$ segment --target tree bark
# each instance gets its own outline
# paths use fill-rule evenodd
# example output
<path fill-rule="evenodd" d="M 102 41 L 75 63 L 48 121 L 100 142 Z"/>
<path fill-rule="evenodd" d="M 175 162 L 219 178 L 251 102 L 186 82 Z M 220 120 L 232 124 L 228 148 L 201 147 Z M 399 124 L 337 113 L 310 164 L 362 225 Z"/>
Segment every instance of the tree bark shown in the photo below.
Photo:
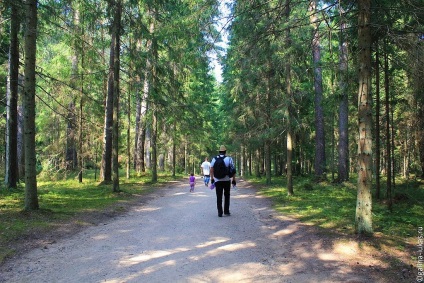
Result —
<path fill-rule="evenodd" d="M 129 90 L 130 90 L 127 97 L 127 146 L 127 154 L 126 173 L 126 179 L 130 179 L 131 163 L 131 101 L 131 93 L 134 85 L 133 81 L 130 81 Z"/>
<path fill-rule="evenodd" d="M 266 128 L 269 129 L 272 127 L 271 112 L 271 88 L 272 90 L 271 83 L 271 77 L 272 67 L 271 58 L 267 58 L 268 62 L 267 63 L 268 74 L 266 76 L 266 105 L 265 114 Z M 266 184 L 271 184 L 271 141 L 268 133 L 265 138 L 264 145 L 264 155 Z M 267 41 L 268 48 L 270 44 Z"/>
<path fill-rule="evenodd" d="M 119 184 L 119 121 L 119 108 L 120 86 L 119 77 L 120 79 L 120 37 L 121 23 L 122 5 L 121 0 L 117 0 L 115 3 L 115 7 L 114 24 L 113 32 L 115 35 L 114 50 L 113 77 L 114 81 L 113 86 L 113 120 L 112 143 L 112 147 L 113 191 L 116 192 L 120 191 Z"/>
<path fill-rule="evenodd" d="M 338 162 L 338 181 L 341 182 L 349 180 L 349 146 L 348 119 L 348 92 L 347 87 L 348 55 L 347 40 L 345 40 L 344 35 L 345 35 L 346 23 L 343 21 L 341 25 L 341 36 L 339 50 L 340 50 L 339 65 L 340 76 L 339 87 L 340 94 L 339 109 L 339 125 Z"/>
<path fill-rule="evenodd" d="M 146 162 L 150 168 L 150 155 L 149 151 L 150 143 L 150 133 L 147 127 L 148 113 L 150 106 L 148 102 L 150 96 L 152 76 L 152 56 L 150 55 L 146 60 L 146 64 L 144 72 L 143 93 L 140 103 L 140 109 L 136 111 L 140 111 L 140 115 L 138 121 L 139 123 L 137 135 L 138 135 L 137 144 L 136 164 L 136 168 L 137 172 L 145 172 L 146 168 Z M 146 45 L 147 53 L 152 55 L 152 39 L 148 39 Z M 149 33 L 153 36 L 155 29 L 155 23 L 153 19 L 149 26 Z M 146 137 L 149 139 L 146 146 Z"/>
<path fill-rule="evenodd" d="M 25 210 L 34 210 L 39 209 L 36 173 L 35 128 L 35 100 L 36 78 L 36 73 L 35 69 L 36 65 L 36 52 L 37 30 L 37 0 L 25 0 L 26 14 L 26 25 L 24 51 L 25 53 L 25 71 L 24 94 L 23 100 L 24 106 L 24 140 L 25 162 Z"/>
<path fill-rule="evenodd" d="M 112 181 L 112 158 L 113 136 L 113 115 L 114 107 L 113 109 L 114 95 L 114 84 L 115 80 L 114 77 L 115 51 L 116 37 L 116 33 L 112 31 L 110 48 L 109 69 L 108 74 L 107 93 L 105 109 L 104 136 L 103 145 L 101 176 L 101 181 L 108 182 Z"/>
<path fill-rule="evenodd" d="M 139 156 L 139 137 L 141 134 L 140 130 L 141 128 L 141 92 L 139 87 L 140 83 L 140 76 L 137 75 L 136 90 L 135 89 L 136 93 L 135 122 L 135 128 L 134 133 L 135 131 L 134 144 L 134 149 L 133 160 L 134 164 L 133 166 L 136 171 L 139 172 L 139 166 L 138 161 L 140 157 Z"/>
<path fill-rule="evenodd" d="M 316 15 L 316 0 L 310 1 L 309 10 L 311 14 L 310 21 L 313 28 L 312 51 L 314 75 L 314 83 L 315 97 L 314 101 L 315 107 L 315 126 L 316 130 L 315 137 L 315 175 L 318 180 L 325 179 L 326 168 L 325 145 L 324 116 L 322 103 L 323 97 L 322 74 L 321 62 L 320 43 L 319 25 L 317 16 Z"/>
<path fill-rule="evenodd" d="M 260 150 L 258 149 L 256 149 L 254 155 L 255 163 L 254 161 L 255 167 L 255 176 L 258 178 L 262 177 L 261 176 L 260 167 L 261 161 L 260 154 Z"/>
<path fill-rule="evenodd" d="M 292 121 L 291 114 L 292 116 L 291 107 L 292 100 L 291 79 L 291 57 L 289 53 L 285 66 L 286 86 L 287 104 L 286 108 L 287 126 L 287 134 L 286 143 L 287 159 L 286 163 L 287 185 L 288 195 L 294 195 L 293 186 L 293 171 L 292 167 L 293 159 L 292 161 L 293 153 L 293 137 L 294 135 L 292 130 L 291 119 Z M 291 29 L 287 28 L 286 35 L 286 42 L 287 50 L 289 50 L 291 46 L 291 39 L 290 30 Z M 286 0 L 286 9 L 285 14 L 287 22 L 289 22 L 290 14 L 290 0 Z"/>
<path fill-rule="evenodd" d="M 372 179 L 372 110 L 371 106 L 372 102 L 371 93 L 371 38 L 370 15 L 370 8 L 371 0 L 358 0 L 358 7 L 359 11 L 358 20 L 358 40 L 359 56 L 358 60 L 359 66 L 358 114 L 358 129 L 359 133 L 358 148 L 358 181 L 355 223 L 355 229 L 358 234 L 373 234 L 372 221 L 372 199 L 371 195 Z"/>
<path fill-rule="evenodd" d="M 19 43 L 18 36 L 20 28 L 20 22 L 21 18 L 19 14 L 19 8 L 18 6 L 20 1 L 17 1 L 11 4 L 10 33 L 9 62 L 9 74 L 7 84 L 7 103 L 6 107 L 7 109 L 6 146 L 6 161 L 5 184 L 7 188 L 17 188 L 18 172 L 17 151 L 18 109 L 17 111 L 19 76 Z"/>
<path fill-rule="evenodd" d="M 380 161 L 381 163 L 380 156 L 380 67 L 379 45 L 377 40 L 376 45 L 375 71 L 376 89 L 376 108 L 375 112 L 376 114 L 375 121 L 376 145 L 375 147 L 376 151 L 375 156 L 376 156 L 375 160 L 376 174 L 376 198 L 380 200 L 380 193 L 381 189 L 380 180 Z"/>
<path fill-rule="evenodd" d="M 174 136 L 173 134 L 172 147 L 172 177 L 175 177 L 176 175 L 176 133 L 176 122 L 174 122 L 173 126 Z"/>
<path fill-rule="evenodd" d="M 387 169 L 386 173 L 387 177 L 386 188 L 386 197 L 388 201 L 387 204 L 390 211 L 392 210 L 392 155 L 391 145 L 390 122 L 390 111 L 389 78 L 388 67 L 389 69 L 388 63 L 387 44 L 385 41 L 384 48 L 384 75 L 385 97 L 385 107 L 386 129 L 386 160 L 387 164 L 386 169 Z"/>
<path fill-rule="evenodd" d="M 77 160 L 79 170 L 78 175 L 78 179 L 79 183 L 83 183 L 83 172 L 84 168 L 83 161 L 84 163 L 83 155 L 83 139 L 84 133 L 83 133 L 84 97 L 84 44 L 84 40 L 79 40 L 79 44 L 75 43 L 76 50 L 77 58 L 75 62 L 76 64 L 74 76 L 75 74 L 79 80 L 79 118 L 78 141 L 78 151 L 74 150 L 75 154 L 74 153 L 75 160 Z M 80 28 L 80 16 L 79 7 L 76 7 L 75 10 L 76 17 L 74 22 L 76 27 L 77 38 L 84 38 L 83 29 Z M 82 71 L 80 75 L 78 65 L 79 61 L 78 57 L 81 57 L 81 61 Z"/>
<path fill-rule="evenodd" d="M 76 119 L 76 96 L 72 93 L 72 102 L 69 103 L 68 114 L 68 119 L 66 138 L 67 138 L 66 159 L 66 170 L 72 170 L 76 169 L 77 165 L 76 135 L 76 128 L 77 124 Z M 73 89 L 77 89 L 78 82 L 79 76 L 79 53 L 82 48 L 78 46 L 78 39 L 80 36 L 79 28 L 80 24 L 80 19 L 79 8 L 77 4 L 73 2 L 73 30 L 74 34 L 73 47 L 73 54 L 71 60 L 71 72 L 72 70 L 70 84 Z"/>
<path fill-rule="evenodd" d="M 152 116 L 151 139 L 152 155 L 151 161 L 152 177 L 152 182 L 157 182 L 158 175 L 157 174 L 157 161 L 158 163 L 157 156 L 158 158 L 157 148 L 158 124 L 158 104 L 153 105 Z M 157 72 L 158 56 L 158 47 L 157 38 L 153 37 L 152 42 L 152 56 L 153 62 L 151 72 L 151 81 L 153 94 L 153 98 L 156 98 L 158 95 L 158 91 L 159 87 L 157 78 L 158 76 Z M 153 23 L 156 23 L 158 20 L 158 11 L 154 9 L 154 18 Z M 154 27 L 153 25 L 152 31 L 154 31 Z"/>
<path fill-rule="evenodd" d="M 24 121 L 23 106 L 18 106 L 18 112 L 17 121 L 18 125 L 17 132 L 17 145 L 18 149 L 17 153 L 18 165 L 18 175 L 20 180 L 24 180 L 25 176 L 25 159 L 24 138 Z"/>

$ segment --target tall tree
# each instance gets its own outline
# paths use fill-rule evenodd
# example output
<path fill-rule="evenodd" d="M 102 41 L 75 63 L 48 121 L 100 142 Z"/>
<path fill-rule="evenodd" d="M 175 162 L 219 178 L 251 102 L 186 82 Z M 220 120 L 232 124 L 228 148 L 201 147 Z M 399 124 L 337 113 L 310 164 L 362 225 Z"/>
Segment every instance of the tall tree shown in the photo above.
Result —
<path fill-rule="evenodd" d="M 150 109 L 149 100 L 150 98 L 152 74 L 152 38 L 154 34 L 155 30 L 155 22 L 152 16 L 152 12 L 149 12 L 149 27 L 148 34 L 146 42 L 146 52 L 147 54 L 145 66 L 143 72 L 143 81 L 142 96 L 137 95 L 137 108 L 136 127 L 137 131 L 136 134 L 137 138 L 135 146 L 135 150 L 136 152 L 135 156 L 136 170 L 139 172 L 145 172 L 146 167 L 145 156 L 146 139 L 147 131 L 148 112 Z M 139 42 L 139 49 L 141 45 Z"/>
<path fill-rule="evenodd" d="M 151 135 L 151 143 L 152 153 L 151 160 L 152 178 L 152 182 L 157 182 L 158 175 L 157 174 L 157 164 L 158 150 L 157 146 L 158 128 L 158 103 L 153 103 L 152 112 Z M 152 60 L 153 64 L 152 63 L 151 73 L 149 77 L 152 80 L 149 82 L 151 85 L 152 95 L 154 100 L 158 100 L 159 93 L 158 70 L 158 54 L 159 52 L 158 39 L 153 32 L 151 51 Z M 152 19 L 154 24 L 152 29 L 154 29 L 159 18 L 159 14 L 158 7 L 152 7 L 151 14 L 152 12 Z"/>
<path fill-rule="evenodd" d="M 114 122 L 113 118 L 114 108 L 114 99 L 115 89 L 114 85 L 115 81 L 115 56 L 117 56 L 116 51 L 116 35 L 117 37 L 116 28 L 116 20 L 115 15 L 113 12 L 113 16 L 111 30 L 111 38 L 110 49 L 109 64 L 108 77 L 107 90 L 107 94 L 105 108 L 105 115 L 103 141 L 103 148 L 101 174 L 101 180 L 107 182 L 112 181 L 112 160 L 113 138 L 113 130 Z M 112 12 L 116 9 L 114 2 L 116 1 L 109 1 L 109 10 Z"/>
<path fill-rule="evenodd" d="M 292 101 L 291 74 L 291 55 L 289 51 L 287 55 L 288 56 L 285 67 L 286 83 L 287 107 L 286 105 L 287 128 L 286 146 L 287 154 L 286 168 L 287 172 L 287 185 L 288 195 L 294 195 L 293 186 L 293 171 L 292 167 L 293 149 L 294 145 L 293 140 L 294 137 L 291 124 L 292 122 L 291 114 L 292 110 Z M 291 39 L 290 28 L 288 27 L 286 31 L 286 51 L 291 49 Z M 286 6 L 285 15 L 287 22 L 289 22 L 290 14 L 290 0 L 285 1 Z"/>
<path fill-rule="evenodd" d="M 6 140 L 6 162 L 5 183 L 7 188 L 16 188 L 18 177 L 17 139 L 18 135 L 17 131 L 18 127 L 18 113 L 17 109 L 18 105 L 18 91 L 19 69 L 19 44 L 18 33 L 19 35 L 21 17 L 19 12 L 22 8 L 21 5 L 21 1 L 15 1 L 11 3 L 10 32 L 9 63 L 9 70 L 7 92 L 7 117 Z"/>
<path fill-rule="evenodd" d="M 373 234 L 372 221 L 372 198 L 371 194 L 372 180 L 372 110 L 371 106 L 372 102 L 371 95 L 371 37 L 370 12 L 371 0 L 358 0 L 358 46 L 359 52 L 358 56 L 359 72 L 358 109 L 358 128 L 359 132 L 358 149 L 358 181 L 355 226 L 355 229 L 358 234 Z"/>
<path fill-rule="evenodd" d="M 392 157 L 393 159 L 392 152 L 391 136 L 390 127 L 390 113 L 391 109 L 390 94 L 389 69 L 388 46 L 387 40 L 385 40 L 384 45 L 384 77 L 385 99 L 385 112 L 386 126 L 385 124 L 386 142 L 386 174 L 387 178 L 386 183 L 386 197 L 388 201 L 387 205 L 389 210 L 392 210 Z"/>
<path fill-rule="evenodd" d="M 79 68 L 80 50 L 81 52 L 80 44 L 81 40 L 80 35 L 80 7 L 76 1 L 72 3 L 72 12 L 73 44 L 73 52 L 71 60 L 71 75 L 70 84 L 73 89 L 77 89 L 80 76 L 79 72 Z M 76 132 L 77 121 L 76 120 L 76 95 L 72 95 L 72 100 L 69 104 L 68 116 L 67 131 L 66 136 L 67 140 L 66 149 L 66 164 L 67 169 L 72 170 L 76 169 L 77 164 L 77 160 L 76 137 L 77 137 Z"/>
<path fill-rule="evenodd" d="M 347 25 L 344 14 L 343 7 L 339 6 L 341 20 L 340 27 L 339 52 L 339 98 L 340 96 L 339 105 L 339 124 L 338 131 L 339 135 L 338 152 L 338 181 L 341 182 L 349 180 L 349 138 L 348 125 L 349 121 L 348 116 L 349 109 L 348 108 L 348 91 L 347 87 L 348 69 L 348 44 L 346 36 L 346 31 Z"/>
<path fill-rule="evenodd" d="M 376 48 L 375 59 L 375 78 L 376 92 L 375 90 L 376 95 L 375 124 L 375 138 L 376 144 L 375 148 L 376 150 L 375 154 L 376 158 L 375 160 L 376 174 L 376 199 L 380 199 L 380 170 L 380 60 L 379 43 L 378 39 L 375 43 Z"/>
<path fill-rule="evenodd" d="M 323 99 L 323 90 L 322 75 L 320 42 L 319 23 L 317 15 L 317 0 L 313 0 L 309 2 L 310 21 L 313 28 L 312 41 L 312 53 L 314 77 L 314 85 L 315 97 L 314 101 L 315 105 L 315 154 L 315 161 L 314 165 L 316 178 L 319 179 L 325 178 L 326 168 L 325 145 L 324 117 L 322 101 Z"/>
<path fill-rule="evenodd" d="M 119 159 L 118 161 L 119 153 L 119 108 L 120 86 L 120 49 L 121 23 L 122 5 L 121 0 L 116 0 L 114 3 L 114 16 L 112 33 L 115 34 L 111 37 L 115 40 L 113 43 L 114 54 L 113 71 L 114 72 L 113 79 L 114 80 L 113 87 L 113 116 L 112 149 L 112 158 L 113 180 L 113 191 L 118 193 L 119 189 Z"/>
<path fill-rule="evenodd" d="M 25 210 L 35 210 L 39 208 L 37 186 L 36 157 L 35 144 L 35 133 L 36 129 L 35 124 L 35 102 L 36 80 L 36 53 L 37 31 L 37 0 L 25 0 L 26 22 L 24 45 L 25 61 L 24 59 L 25 69 L 24 96 L 23 95 L 24 115 L 24 140 L 25 162 Z"/>

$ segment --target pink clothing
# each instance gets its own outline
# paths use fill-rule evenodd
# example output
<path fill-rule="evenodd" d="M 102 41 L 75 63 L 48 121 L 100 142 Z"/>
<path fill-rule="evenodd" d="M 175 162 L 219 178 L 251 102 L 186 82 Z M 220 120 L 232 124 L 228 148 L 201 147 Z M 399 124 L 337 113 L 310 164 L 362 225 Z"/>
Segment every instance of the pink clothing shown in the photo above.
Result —
<path fill-rule="evenodd" d="M 194 190 L 195 182 L 195 178 L 194 176 L 190 176 L 189 178 L 190 188 L 190 192 L 193 192 Z"/>

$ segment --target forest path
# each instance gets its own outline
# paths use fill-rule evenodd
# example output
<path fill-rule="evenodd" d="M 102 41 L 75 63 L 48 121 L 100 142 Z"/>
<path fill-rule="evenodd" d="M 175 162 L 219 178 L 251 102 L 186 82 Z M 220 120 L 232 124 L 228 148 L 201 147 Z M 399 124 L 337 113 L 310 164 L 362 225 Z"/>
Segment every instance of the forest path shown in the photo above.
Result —
<path fill-rule="evenodd" d="M 202 179 L 198 178 L 195 193 L 189 193 L 188 182 L 173 182 L 168 187 L 159 189 L 153 193 L 154 197 L 133 207 L 130 212 L 95 226 L 89 227 L 68 238 L 60 239 L 42 248 L 34 249 L 8 265 L 7 270 L 0 275 L 0 282 L 85 282 L 256 282 L 388 282 L 386 278 L 377 279 L 367 270 L 370 263 L 366 261 L 356 262 L 357 251 L 349 245 L 338 247 L 329 239 L 325 239 L 312 227 L 304 225 L 293 219 L 279 215 L 271 208 L 270 200 L 260 196 L 243 181 L 239 182 L 239 190 L 231 192 L 231 217 L 217 217 L 215 192 L 204 186 Z"/>

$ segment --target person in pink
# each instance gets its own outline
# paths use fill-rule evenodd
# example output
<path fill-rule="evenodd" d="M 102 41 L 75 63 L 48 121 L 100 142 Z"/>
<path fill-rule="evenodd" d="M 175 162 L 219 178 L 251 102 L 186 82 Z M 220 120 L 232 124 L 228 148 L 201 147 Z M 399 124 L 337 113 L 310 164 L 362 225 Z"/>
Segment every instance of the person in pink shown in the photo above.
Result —
<path fill-rule="evenodd" d="M 194 192 L 195 182 L 196 184 L 196 179 L 193 173 L 191 173 L 189 179 L 190 188 L 190 192 Z"/>

